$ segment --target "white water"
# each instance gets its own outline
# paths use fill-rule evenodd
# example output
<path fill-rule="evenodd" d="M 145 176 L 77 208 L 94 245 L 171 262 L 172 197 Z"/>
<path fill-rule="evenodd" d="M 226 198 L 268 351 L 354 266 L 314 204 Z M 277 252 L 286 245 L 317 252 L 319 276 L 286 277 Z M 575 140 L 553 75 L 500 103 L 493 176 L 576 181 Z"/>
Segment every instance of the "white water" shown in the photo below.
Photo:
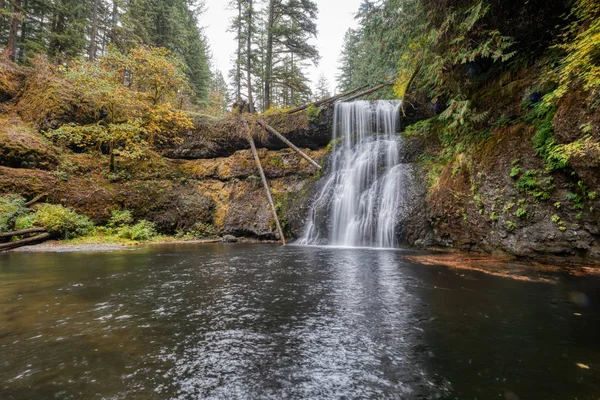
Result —
<path fill-rule="evenodd" d="M 397 246 L 397 238 L 398 214 L 402 207 L 405 176 L 410 166 L 400 163 L 402 144 L 402 138 L 397 135 L 400 101 L 379 101 L 373 102 L 359 101 L 352 103 L 340 103 L 336 104 L 333 126 L 334 147 L 332 151 L 331 166 L 325 181 L 313 202 L 303 237 L 298 243 L 307 245 L 326 244 L 334 246 L 391 248 Z"/>

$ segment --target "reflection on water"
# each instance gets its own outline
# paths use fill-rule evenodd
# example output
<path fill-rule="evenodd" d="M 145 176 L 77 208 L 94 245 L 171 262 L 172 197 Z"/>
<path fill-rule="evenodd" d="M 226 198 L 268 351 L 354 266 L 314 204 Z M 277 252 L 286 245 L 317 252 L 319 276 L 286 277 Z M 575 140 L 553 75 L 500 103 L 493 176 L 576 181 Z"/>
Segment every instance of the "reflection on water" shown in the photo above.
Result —
<path fill-rule="evenodd" d="M 557 284 L 514 281 L 481 274 L 407 263 L 401 251 L 246 245 L 206 245 L 196 246 L 155 247 L 110 253 L 0 254 L 0 399 L 91 398 L 130 399 L 320 399 L 411 398 L 437 399 L 598 399 L 600 388 L 600 316 L 598 290 L 600 282 L 592 278 L 564 278 Z"/>

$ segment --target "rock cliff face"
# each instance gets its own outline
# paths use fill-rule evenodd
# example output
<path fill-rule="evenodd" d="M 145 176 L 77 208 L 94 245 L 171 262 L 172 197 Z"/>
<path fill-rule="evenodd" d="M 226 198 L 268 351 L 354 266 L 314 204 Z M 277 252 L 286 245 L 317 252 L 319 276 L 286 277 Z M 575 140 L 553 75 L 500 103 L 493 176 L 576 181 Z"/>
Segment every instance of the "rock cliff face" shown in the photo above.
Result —
<path fill-rule="evenodd" d="M 503 115 L 510 115 L 510 122 L 491 130 L 487 138 L 478 140 L 473 146 L 455 154 L 446 162 L 441 164 L 441 172 L 427 194 L 426 215 L 435 234 L 424 241 L 437 245 L 467 250 L 508 254 L 543 261 L 569 261 L 600 265 L 600 207 L 597 196 L 600 191 L 600 152 L 597 144 L 600 139 L 600 113 L 589 106 L 583 96 L 575 92 L 564 98 L 556 111 L 542 128 L 540 120 L 531 120 L 521 108 L 521 100 L 529 95 L 535 74 L 530 70 L 527 74 L 495 83 L 507 92 L 496 98 L 496 106 L 489 109 Z M 550 135 L 557 144 L 576 144 L 577 150 L 569 158 L 568 167 L 551 169 L 537 148 L 542 134 Z M 428 142 L 429 152 L 435 153 L 435 139 Z M 485 89 L 492 93 L 499 93 L 491 86 Z M 584 132 L 581 126 L 590 126 Z"/>
<path fill-rule="evenodd" d="M 226 146 L 220 146 L 219 142 L 226 142 L 226 137 L 216 134 L 211 137 L 189 133 L 181 147 L 165 150 L 166 154 L 179 158 L 168 158 L 154 155 L 144 163 L 129 164 L 121 160 L 119 175 L 107 174 L 107 156 L 87 154 L 76 154 L 66 149 L 57 148 L 32 129 L 23 124 L 16 118 L 0 121 L 0 190 L 0 194 L 15 193 L 31 198 L 41 193 L 48 193 L 47 201 L 69 206 L 101 223 L 106 222 L 114 209 L 128 209 L 137 218 L 153 221 L 162 233 L 171 234 L 190 229 L 199 223 L 209 226 L 214 233 L 220 235 L 228 234 L 263 239 L 276 239 L 275 227 L 254 159 L 243 140 L 236 139 Z M 315 179 L 317 171 L 294 152 L 272 138 L 265 138 L 260 144 L 259 154 L 285 227 L 287 223 L 288 200 L 300 198 Z M 283 126 L 278 127 L 286 136 L 300 144 L 309 144 L 313 128 L 316 132 L 315 142 L 304 151 L 320 162 L 325 162 L 325 128 L 327 114 L 323 113 L 320 121 L 309 123 L 304 115 L 296 117 L 296 121 L 304 119 L 305 124 L 286 132 Z M 206 132 L 206 126 L 198 126 L 199 131 Z"/>

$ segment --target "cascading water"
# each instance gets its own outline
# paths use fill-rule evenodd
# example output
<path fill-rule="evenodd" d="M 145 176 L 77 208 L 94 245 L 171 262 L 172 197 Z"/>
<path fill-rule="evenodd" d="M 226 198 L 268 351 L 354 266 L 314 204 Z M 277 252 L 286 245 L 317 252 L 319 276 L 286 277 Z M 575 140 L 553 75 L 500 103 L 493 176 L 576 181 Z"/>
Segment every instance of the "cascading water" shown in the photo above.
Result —
<path fill-rule="evenodd" d="M 400 101 L 359 101 L 351 103 L 338 103 L 335 107 L 333 130 L 333 146 L 329 172 L 313 202 L 303 236 L 298 243 L 313 245 L 327 244 L 336 246 L 389 248 L 397 246 L 397 229 L 401 212 L 407 197 L 402 195 L 406 188 L 405 182 L 411 167 L 410 165 L 401 163 L 402 147 L 402 138 L 397 133 Z"/>

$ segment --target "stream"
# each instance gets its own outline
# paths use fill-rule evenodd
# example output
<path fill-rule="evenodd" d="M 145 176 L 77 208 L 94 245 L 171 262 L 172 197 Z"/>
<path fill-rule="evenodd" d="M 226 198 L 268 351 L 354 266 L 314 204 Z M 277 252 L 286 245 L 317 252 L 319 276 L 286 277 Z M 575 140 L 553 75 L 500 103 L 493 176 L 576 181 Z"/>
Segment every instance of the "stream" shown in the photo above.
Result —
<path fill-rule="evenodd" d="M 149 246 L 128 250 L 93 253 L 14 253 L 0 254 L 0 399 L 504 399 L 596 399 L 600 398 L 600 279 L 592 277 L 559 276 L 555 283 L 514 280 L 468 271 L 414 264 L 404 258 L 413 251 L 328 248 L 324 247 L 218 244 Z"/>

